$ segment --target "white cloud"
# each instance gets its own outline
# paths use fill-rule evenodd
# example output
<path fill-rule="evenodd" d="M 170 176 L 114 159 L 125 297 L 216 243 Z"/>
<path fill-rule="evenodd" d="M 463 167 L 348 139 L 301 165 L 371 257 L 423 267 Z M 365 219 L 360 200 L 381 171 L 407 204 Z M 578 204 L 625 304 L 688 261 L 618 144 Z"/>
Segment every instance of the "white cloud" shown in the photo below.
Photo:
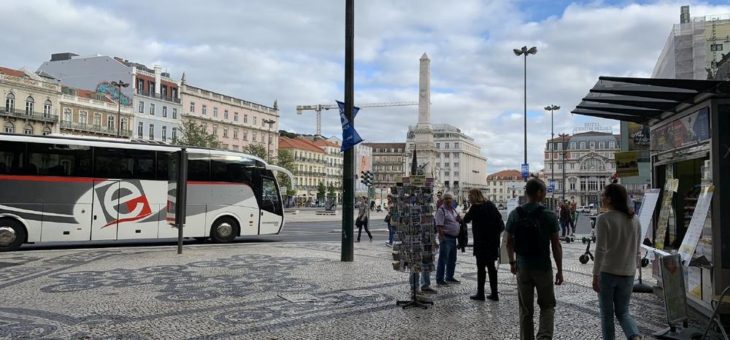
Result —
<path fill-rule="evenodd" d="M 604 5 L 600 2 L 568 5 L 561 14 L 531 21 L 516 1 L 403 1 L 373 0 L 356 2 L 356 103 L 417 101 L 419 56 L 426 51 L 432 59 L 432 122 L 453 124 L 475 138 L 488 158 L 489 172 L 507 168 L 518 168 L 522 160 L 523 62 L 511 50 L 524 45 L 538 46 L 538 54 L 528 58 L 528 158 L 533 170 L 542 167 L 544 141 L 550 136 L 550 116 L 541 109 L 552 103 L 563 107 L 555 116 L 555 133 L 571 132 L 573 127 L 591 119 L 570 116 L 569 112 L 601 75 L 648 76 L 672 26 L 678 21 L 680 2 L 662 2 L 651 4 Z M 108 1 L 32 0 L 4 3 L 5 18 L 0 22 L 0 47 L 13 53 L 3 54 L 0 66 L 36 68 L 54 52 L 113 55 L 148 64 L 160 64 L 178 78 L 184 71 L 190 83 L 270 106 L 278 98 L 283 128 L 312 134 L 315 121 L 313 114 L 295 115 L 295 105 L 325 103 L 343 97 L 344 1 L 267 0 L 186 2 L 172 1 Z M 404 141 L 407 127 L 418 119 L 416 106 L 363 109 L 356 123 L 362 137 L 370 141 Z M 730 7 L 694 3 L 691 15 L 730 13 Z M 340 134 L 339 119 L 334 111 L 323 112 L 324 134 Z"/>

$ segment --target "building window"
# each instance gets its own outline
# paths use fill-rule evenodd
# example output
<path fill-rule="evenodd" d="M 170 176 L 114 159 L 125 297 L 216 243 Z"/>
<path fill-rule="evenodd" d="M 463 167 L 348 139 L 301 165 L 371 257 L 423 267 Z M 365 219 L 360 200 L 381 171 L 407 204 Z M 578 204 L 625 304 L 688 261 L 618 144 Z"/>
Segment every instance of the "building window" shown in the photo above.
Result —
<path fill-rule="evenodd" d="M 710 51 L 716 52 L 717 51 L 722 51 L 723 49 L 723 44 L 711 44 L 710 49 Z"/>
<path fill-rule="evenodd" d="M 143 101 L 139 101 L 138 104 L 138 113 L 144 113 L 144 106 L 145 106 Z"/>
<path fill-rule="evenodd" d="M 14 125 L 11 123 L 6 123 L 4 127 L 4 132 L 7 133 L 14 133 Z"/>
<path fill-rule="evenodd" d="M 172 117 L 173 119 L 177 119 L 177 110 L 176 108 L 172 108 Z"/>
<path fill-rule="evenodd" d="M 30 125 L 26 125 L 24 129 L 24 134 L 28 135 L 32 135 L 33 133 L 33 127 Z"/>
<path fill-rule="evenodd" d="M 248 122 L 248 115 L 246 114 L 244 114 L 244 121 L 243 121 L 246 125 Z"/>
<path fill-rule="evenodd" d="M 224 110 L 224 119 L 228 120 L 229 118 L 229 114 L 228 110 Z"/>
<path fill-rule="evenodd" d="M 255 116 L 251 117 L 253 118 L 253 125 L 257 125 L 257 117 Z"/>
<path fill-rule="evenodd" d="M 167 127 L 163 125 L 161 133 L 161 138 L 163 142 L 166 142 L 167 140 Z"/>
<path fill-rule="evenodd" d="M 171 137 L 173 142 L 176 142 L 177 140 L 177 128 L 175 127 L 172 128 L 172 133 Z"/>
<path fill-rule="evenodd" d="M 223 130 L 223 136 L 224 138 L 228 138 L 228 128 L 224 127 Z"/>
<path fill-rule="evenodd" d="M 206 105 L 202 105 L 202 115 L 207 115 L 207 107 Z"/>
<path fill-rule="evenodd" d="M 585 142 L 580 142 L 580 149 L 584 150 L 586 145 Z"/>
<path fill-rule="evenodd" d="M 141 139 L 143 138 L 143 124 L 144 123 L 140 122 L 138 124 L 138 138 Z"/>
<path fill-rule="evenodd" d="M 155 114 L 155 105 L 154 103 L 150 103 L 150 114 L 153 115 Z"/>
<path fill-rule="evenodd" d="M 12 112 L 14 111 L 15 97 L 13 93 L 9 93 L 6 97 L 5 107 L 5 111 L 8 112 Z"/>
<path fill-rule="evenodd" d="M 219 108 L 215 107 L 213 109 L 213 117 L 218 117 L 218 109 Z"/>
<path fill-rule="evenodd" d="M 444 143 L 444 147 L 445 149 L 449 149 L 450 147 L 449 143 Z"/>
<path fill-rule="evenodd" d="M 240 113 L 236 112 L 234 114 L 234 121 L 237 122 L 239 121 L 239 114 Z"/>
<path fill-rule="evenodd" d="M 88 115 L 86 111 L 83 111 L 79 112 L 79 119 L 78 123 L 82 125 L 86 125 L 87 123 L 87 117 Z"/>
<path fill-rule="evenodd" d="M 102 115 L 99 113 L 95 113 L 94 120 L 94 126 L 99 127 L 101 126 L 101 121 Z"/>
<path fill-rule="evenodd" d="M 194 102 L 190 102 L 190 112 L 193 113 L 195 112 L 195 104 Z"/>
<path fill-rule="evenodd" d="M 218 127 L 217 125 L 213 125 L 212 132 L 213 135 L 217 137 L 218 135 Z"/>
<path fill-rule="evenodd" d="M 32 114 L 34 109 L 34 99 L 30 96 L 28 96 L 26 100 L 26 107 L 25 114 L 28 115 Z"/>
<path fill-rule="evenodd" d="M 141 94 L 143 93 L 144 89 L 144 80 L 142 79 L 137 79 L 137 92 Z"/>
<path fill-rule="evenodd" d="M 127 131 L 128 127 L 128 119 L 126 118 L 121 118 L 121 125 L 120 127 L 122 131 Z"/>
<path fill-rule="evenodd" d="M 108 115 L 107 118 L 107 128 L 110 130 L 115 130 L 115 117 L 112 115 Z"/>
<path fill-rule="evenodd" d="M 615 142 L 613 141 L 609 141 L 609 148 L 611 149 L 615 148 Z"/>
<path fill-rule="evenodd" d="M 241 138 L 245 141 L 249 140 L 248 139 L 248 133 L 247 131 L 243 131 L 243 138 Z"/>
<path fill-rule="evenodd" d="M 436 148 L 439 149 L 440 147 L 440 143 L 436 143 Z"/>
<path fill-rule="evenodd" d="M 44 117 L 47 117 L 51 115 L 52 109 L 52 103 L 51 101 L 47 99 L 44 104 Z"/>
<path fill-rule="evenodd" d="M 154 140 L 154 124 L 149 124 L 149 140 Z"/>
<path fill-rule="evenodd" d="M 72 112 L 70 108 L 65 108 L 64 111 L 62 120 L 68 123 L 70 123 L 72 120 Z"/>
<path fill-rule="evenodd" d="M 162 117 L 167 117 L 167 107 L 165 106 L 163 106 L 162 111 Z"/>
<path fill-rule="evenodd" d="M 257 132 L 253 131 L 255 132 L 252 132 L 252 141 L 255 142 L 257 141 Z"/>
<path fill-rule="evenodd" d="M 234 129 L 233 133 L 233 137 L 234 139 L 238 139 L 238 131 L 239 133 L 238 129 Z"/>
<path fill-rule="evenodd" d="M 460 143 L 456 142 L 454 144 L 454 149 L 459 149 L 459 144 Z"/>

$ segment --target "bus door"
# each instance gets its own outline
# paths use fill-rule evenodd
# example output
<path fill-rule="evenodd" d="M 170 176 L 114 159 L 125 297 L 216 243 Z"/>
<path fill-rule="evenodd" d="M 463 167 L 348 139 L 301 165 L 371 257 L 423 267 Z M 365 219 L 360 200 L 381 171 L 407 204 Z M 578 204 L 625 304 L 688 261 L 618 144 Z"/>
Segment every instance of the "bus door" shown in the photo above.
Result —
<path fill-rule="evenodd" d="M 120 187 L 121 180 L 113 179 L 107 180 L 94 180 L 94 198 L 92 216 L 92 221 L 91 240 L 116 240 L 117 238 L 119 213 L 118 212 Z"/>
<path fill-rule="evenodd" d="M 270 171 L 267 171 L 261 175 L 260 206 L 260 217 L 259 234 L 274 234 L 278 233 L 283 222 L 283 208 L 275 178 Z"/>

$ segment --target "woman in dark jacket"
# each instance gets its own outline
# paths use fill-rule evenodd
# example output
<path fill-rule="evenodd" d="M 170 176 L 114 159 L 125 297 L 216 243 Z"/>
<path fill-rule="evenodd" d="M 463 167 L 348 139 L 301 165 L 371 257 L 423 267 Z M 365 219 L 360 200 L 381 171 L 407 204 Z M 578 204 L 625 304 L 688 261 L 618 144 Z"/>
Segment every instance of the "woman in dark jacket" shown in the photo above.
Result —
<path fill-rule="evenodd" d="M 469 298 L 476 300 L 485 301 L 484 289 L 486 277 L 485 267 L 488 269 L 491 293 L 487 298 L 494 301 L 498 301 L 497 280 L 497 271 L 495 263 L 499 256 L 500 236 L 504 229 L 504 225 L 501 214 L 493 203 L 486 200 L 479 189 L 472 189 L 469 193 L 469 200 L 472 205 L 464 218 L 465 223 L 472 222 L 472 230 L 474 242 L 473 249 L 476 258 L 477 270 L 477 294 Z"/>

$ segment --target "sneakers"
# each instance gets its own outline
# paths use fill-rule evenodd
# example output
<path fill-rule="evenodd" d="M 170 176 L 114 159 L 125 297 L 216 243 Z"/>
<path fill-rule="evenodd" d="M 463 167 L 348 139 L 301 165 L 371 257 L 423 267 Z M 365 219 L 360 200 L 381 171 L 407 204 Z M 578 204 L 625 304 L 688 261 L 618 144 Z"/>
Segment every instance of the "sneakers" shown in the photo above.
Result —
<path fill-rule="evenodd" d="M 458 280 L 451 278 L 453 279 L 446 279 L 446 283 L 449 284 L 458 284 L 462 283 Z"/>
<path fill-rule="evenodd" d="M 497 294 L 491 294 L 486 297 L 486 298 L 492 301 L 499 301 L 499 298 Z"/>
<path fill-rule="evenodd" d="M 387 242 L 385 242 L 385 246 L 390 247 L 392 248 L 393 246 L 391 243 Z"/>
<path fill-rule="evenodd" d="M 422 287 L 421 290 L 424 294 L 437 294 L 437 291 L 434 289 L 430 287 Z"/>

